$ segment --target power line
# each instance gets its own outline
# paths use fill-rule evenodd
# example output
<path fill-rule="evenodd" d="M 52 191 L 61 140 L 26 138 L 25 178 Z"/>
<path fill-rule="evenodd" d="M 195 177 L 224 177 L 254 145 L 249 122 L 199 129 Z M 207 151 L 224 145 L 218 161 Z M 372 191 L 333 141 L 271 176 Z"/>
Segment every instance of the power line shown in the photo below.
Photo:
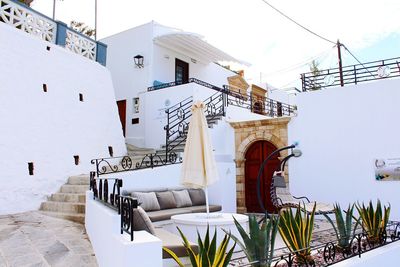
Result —
<path fill-rule="evenodd" d="M 343 43 L 342 45 L 349 54 L 368 72 L 375 78 L 376 78 L 374 74 L 370 72 L 360 60 L 358 60 L 358 59 Z"/>
<path fill-rule="evenodd" d="M 265 0 L 262 0 L 262 1 L 273 9 L 280 14 L 289 20 L 305 30 L 314 35 L 324 40 L 333 44 L 336 44 L 336 42 L 334 42 L 312 31 L 294 20 L 276 8 L 269 3 Z"/>

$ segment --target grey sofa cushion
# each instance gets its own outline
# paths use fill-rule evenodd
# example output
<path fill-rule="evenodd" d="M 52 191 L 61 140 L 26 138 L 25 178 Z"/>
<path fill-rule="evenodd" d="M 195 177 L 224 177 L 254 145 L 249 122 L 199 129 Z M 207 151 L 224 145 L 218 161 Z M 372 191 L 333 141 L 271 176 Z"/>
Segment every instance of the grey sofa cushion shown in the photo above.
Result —
<path fill-rule="evenodd" d="M 205 205 L 206 203 L 205 194 L 203 190 L 201 189 L 188 189 L 188 190 L 192 203 L 193 206 L 200 205 Z"/>
<path fill-rule="evenodd" d="M 155 228 L 155 236 L 162 240 L 162 246 L 167 248 L 171 250 L 179 257 L 185 257 L 187 256 L 187 252 L 184 246 L 183 246 L 181 237 L 177 235 L 171 233 L 165 230 L 157 228 L 156 230 Z M 194 252 L 198 254 L 198 245 L 194 244 L 195 243 L 190 242 L 191 247 Z M 171 258 L 171 256 L 163 250 L 163 259 L 170 258 Z"/>
<path fill-rule="evenodd" d="M 147 192 L 149 193 L 141 192 L 133 192 L 132 191 L 131 196 L 137 198 L 138 200 L 138 202 L 142 208 L 146 211 L 160 210 L 160 206 L 157 199 L 156 194 L 153 192 Z"/>
<path fill-rule="evenodd" d="M 154 235 L 155 233 L 155 229 L 150 219 L 144 210 L 144 209 L 139 206 L 137 209 L 133 209 L 133 230 L 135 231 L 139 231 L 144 230 Z"/>
<path fill-rule="evenodd" d="M 161 209 L 167 209 L 176 208 L 177 206 L 174 196 L 171 191 L 166 191 L 162 192 L 157 192 L 155 193 L 159 204 Z"/>
<path fill-rule="evenodd" d="M 191 207 L 187 207 L 189 208 L 178 208 L 170 209 L 155 211 L 147 212 L 147 214 L 152 222 L 162 221 L 164 220 L 168 220 L 174 215 L 189 213 L 192 213 Z"/>
<path fill-rule="evenodd" d="M 196 206 L 188 207 L 188 209 L 190 209 L 192 213 L 205 212 L 206 212 L 206 206 L 204 205 L 200 205 L 202 206 Z M 223 210 L 221 209 L 223 208 L 219 205 L 209 205 L 209 208 L 210 212 L 215 212 Z"/>
<path fill-rule="evenodd" d="M 187 190 L 180 190 L 178 191 L 172 191 L 174 197 L 176 202 L 177 208 L 184 207 L 188 207 L 192 206 L 192 202 L 188 192 Z"/>

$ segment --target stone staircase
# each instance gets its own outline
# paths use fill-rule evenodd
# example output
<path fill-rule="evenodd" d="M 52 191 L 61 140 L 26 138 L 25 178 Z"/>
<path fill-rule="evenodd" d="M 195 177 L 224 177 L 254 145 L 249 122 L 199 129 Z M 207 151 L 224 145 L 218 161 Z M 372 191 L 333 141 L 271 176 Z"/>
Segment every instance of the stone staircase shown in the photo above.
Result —
<path fill-rule="evenodd" d="M 42 203 L 40 209 L 44 214 L 54 217 L 70 220 L 75 222 L 84 223 L 85 215 L 85 202 L 86 198 L 85 194 L 89 187 L 89 175 L 81 175 L 77 176 L 73 176 L 69 177 L 67 183 L 61 186 L 59 192 L 53 194 L 49 197 L 47 201 Z"/>

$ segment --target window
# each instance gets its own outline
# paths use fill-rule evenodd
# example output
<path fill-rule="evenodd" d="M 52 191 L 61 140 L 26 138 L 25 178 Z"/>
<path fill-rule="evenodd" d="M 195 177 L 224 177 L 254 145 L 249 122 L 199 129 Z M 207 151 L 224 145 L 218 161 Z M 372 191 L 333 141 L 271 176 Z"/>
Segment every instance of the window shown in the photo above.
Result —
<path fill-rule="evenodd" d="M 139 98 L 133 98 L 133 113 L 139 113 Z"/>
<path fill-rule="evenodd" d="M 175 81 L 177 84 L 188 83 L 189 77 L 189 65 L 188 63 L 178 59 L 175 59 Z"/>

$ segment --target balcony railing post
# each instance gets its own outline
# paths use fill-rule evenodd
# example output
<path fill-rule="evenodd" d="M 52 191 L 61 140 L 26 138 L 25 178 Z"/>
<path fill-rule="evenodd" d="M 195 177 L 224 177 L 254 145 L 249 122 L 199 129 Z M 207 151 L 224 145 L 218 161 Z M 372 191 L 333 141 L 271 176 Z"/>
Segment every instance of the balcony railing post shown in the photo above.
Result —
<path fill-rule="evenodd" d="M 96 55 L 96 61 L 104 66 L 106 66 L 107 50 L 107 45 L 101 42 L 97 41 Z"/>
<path fill-rule="evenodd" d="M 253 112 L 253 92 L 250 92 L 250 111 Z"/>
<path fill-rule="evenodd" d="M 58 21 L 56 21 L 57 25 L 56 38 L 56 44 L 60 46 L 65 47 L 66 43 L 67 33 L 66 34 L 68 26 L 64 22 Z"/>

